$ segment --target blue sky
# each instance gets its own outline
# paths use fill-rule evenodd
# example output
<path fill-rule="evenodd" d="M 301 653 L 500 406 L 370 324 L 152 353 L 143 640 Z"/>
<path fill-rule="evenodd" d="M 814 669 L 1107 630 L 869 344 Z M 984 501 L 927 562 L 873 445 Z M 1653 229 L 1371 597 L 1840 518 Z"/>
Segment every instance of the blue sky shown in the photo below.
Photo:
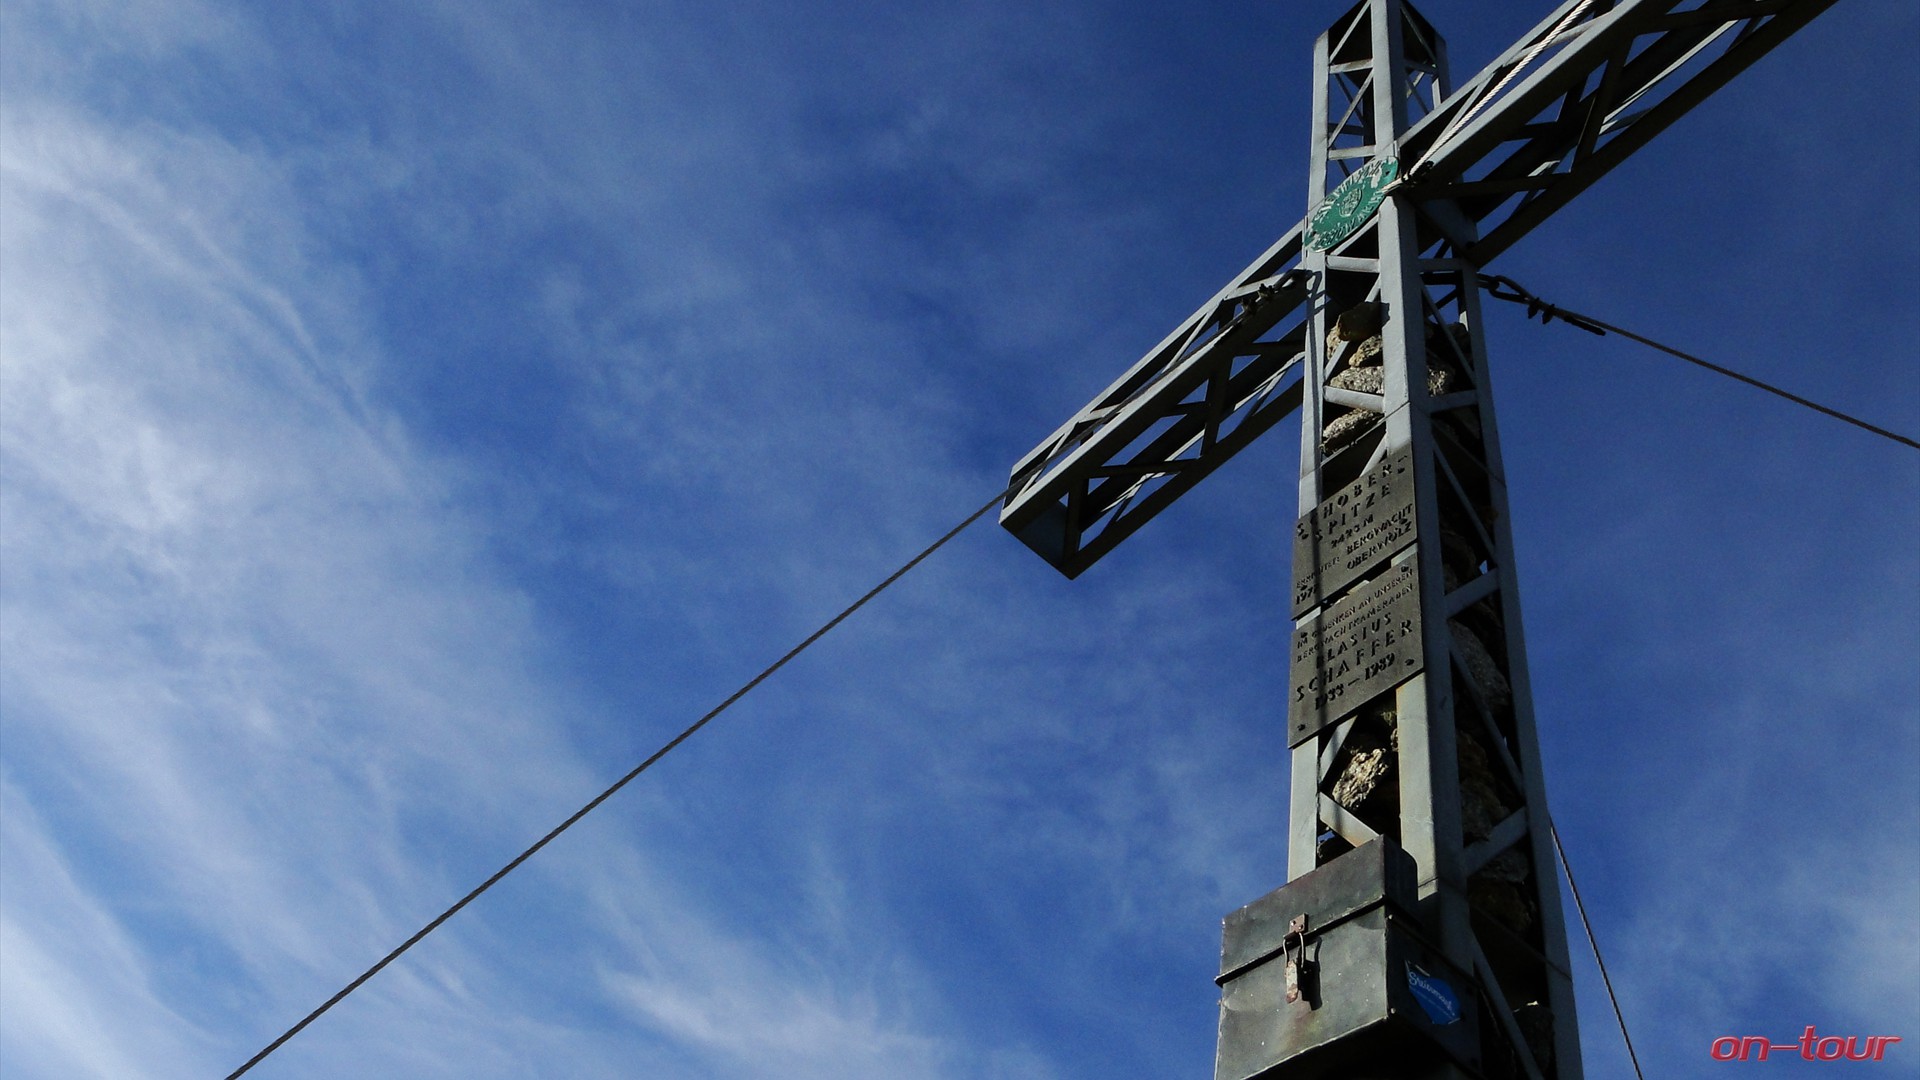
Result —
<path fill-rule="evenodd" d="M 1248 5 L 597 3 L 224 4 L 206 0 L 12 0 L 0 18 L 0 423 L 0 1060 L 10 1078 L 220 1076 L 1000 487 L 1012 463 L 1304 213 L 1311 40 L 1347 2 Z M 1208 1075 L 1220 916 L 1283 880 L 1285 599 L 1298 439 L 1283 426 L 1074 583 L 987 522 L 974 529 L 256 1070 L 258 1077 L 1110 1078 Z M 1920 1037 L 1920 454 L 1637 349 L 1494 310 L 1490 329 L 1547 774 L 1558 818 L 1650 1073 L 1700 1075 L 1715 1036 L 1823 1033 Z M 1920 40 L 1910 4 L 1841 3 L 1495 264 L 1536 291 L 1911 434 L 1920 431 L 1916 98 L 1889 53 Z M 1429 0 L 1462 80 L 1541 16 L 1548 5 Z M 1625 1069 L 1597 981 L 1580 969 L 1589 1076 Z"/>

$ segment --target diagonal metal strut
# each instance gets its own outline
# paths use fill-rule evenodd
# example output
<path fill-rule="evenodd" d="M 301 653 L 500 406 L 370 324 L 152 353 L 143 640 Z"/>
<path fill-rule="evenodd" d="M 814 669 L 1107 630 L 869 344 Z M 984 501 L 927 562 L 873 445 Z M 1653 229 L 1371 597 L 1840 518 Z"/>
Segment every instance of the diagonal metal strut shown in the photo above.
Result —
<path fill-rule="evenodd" d="M 1743 69 L 1833 4 L 1826 0 L 1566 0 L 1491 64 L 1406 130 L 1394 147 L 1345 147 L 1337 153 L 1394 154 L 1406 164 L 1399 193 L 1420 205 L 1424 254 L 1445 250 L 1483 267 Z M 1307 274 L 1300 266 L 1304 221 L 1290 230 L 1015 466 L 1000 517 L 1001 524 L 1068 577 L 1076 576 L 1301 403 L 1298 372 L 1305 349 Z"/>

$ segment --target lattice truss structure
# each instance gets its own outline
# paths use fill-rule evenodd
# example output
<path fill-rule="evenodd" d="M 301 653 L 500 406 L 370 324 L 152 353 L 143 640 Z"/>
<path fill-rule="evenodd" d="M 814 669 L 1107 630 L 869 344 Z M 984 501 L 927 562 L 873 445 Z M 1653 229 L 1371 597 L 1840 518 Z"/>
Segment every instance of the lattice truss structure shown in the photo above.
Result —
<path fill-rule="evenodd" d="M 1467 84 L 1444 93 L 1437 78 L 1446 56 L 1438 35 L 1413 37 L 1414 73 L 1405 89 L 1410 124 L 1397 145 L 1408 196 L 1429 205 L 1429 216 L 1468 261 L 1482 266 L 1729 79 L 1832 4 L 1833 0 L 1568 0 Z M 1063 573 L 1074 577 L 1301 403 L 1300 370 L 1305 360 L 1307 279 L 1300 265 L 1304 222 L 1288 232 L 1014 467 L 1001 523 Z M 1342 175 L 1363 161 L 1350 142 L 1328 148 Z M 1367 71 L 1343 71 L 1349 100 L 1362 100 Z"/>
<path fill-rule="evenodd" d="M 1414 859 L 1419 935 L 1472 983 L 1482 1076 L 1574 1080 L 1581 1074 L 1571 975 L 1528 680 L 1504 477 L 1481 319 L 1480 268 L 1746 66 L 1831 5 L 1833 0 L 1568 0 L 1463 87 L 1451 87 L 1442 37 L 1402 0 L 1361 0 L 1316 45 L 1310 199 L 1322 209 L 1386 175 L 1386 190 L 1335 231 L 1318 214 L 1296 226 L 1015 467 L 1001 523 L 1069 577 L 1075 576 L 1287 414 L 1303 414 L 1288 724 L 1292 777 L 1288 877 L 1291 882 L 1370 840 L 1388 838 Z"/>
<path fill-rule="evenodd" d="M 1573 993 L 1525 665 L 1505 489 L 1481 324 L 1473 219 L 1443 202 L 1388 198 L 1363 227 L 1329 249 L 1303 254 L 1309 281 L 1294 615 L 1302 627 L 1294 639 L 1289 741 L 1293 746 L 1288 878 L 1292 879 L 1383 835 L 1411 854 L 1418 868 L 1419 923 L 1432 944 L 1475 983 L 1485 1075 L 1571 1078 L 1581 1075 Z M 1321 37 L 1316 50 L 1316 113 L 1325 120 L 1312 148 L 1313 198 L 1320 202 L 1361 164 L 1402 152 L 1409 128 L 1434 118 L 1449 89 L 1444 44 L 1424 18 L 1393 0 L 1368 0 Z M 1330 628 L 1362 618 L 1373 627 L 1350 636 Z M 1355 545 L 1354 527 L 1379 535 L 1372 545 Z"/>

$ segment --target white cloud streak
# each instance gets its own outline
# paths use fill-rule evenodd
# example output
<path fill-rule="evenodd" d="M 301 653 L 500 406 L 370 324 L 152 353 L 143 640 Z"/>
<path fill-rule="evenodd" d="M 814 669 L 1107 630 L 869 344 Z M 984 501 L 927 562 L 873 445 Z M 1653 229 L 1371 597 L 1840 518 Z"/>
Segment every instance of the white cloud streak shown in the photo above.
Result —
<path fill-rule="evenodd" d="M 1155 336 L 1131 305 L 1129 248 L 1165 248 L 1176 230 L 1136 194 L 1075 185 L 1130 169 L 1185 185 L 1188 164 L 1127 152 L 1131 108 L 1088 47 L 1099 29 L 947 12 L 919 24 L 925 50 L 811 23 L 789 32 L 651 10 L 650 33 L 609 37 L 527 5 L 411 7 L 386 21 L 346 5 L 321 29 L 163 4 L 9 5 L 0 215 L 0 540 L 6 858 L 0 1051 L 10 1076 L 207 1075 L 229 1068 L 620 770 L 603 758 L 644 751 L 881 574 L 998 483 L 1004 449 Z M 283 1051 L 269 1076 L 597 1074 L 1051 1078 L 1204 1060 L 1215 917 L 1279 882 L 1284 756 L 1264 713 L 1280 678 L 1280 511 L 1257 498 L 1201 492 L 1069 593 L 1002 536 L 967 538 L 639 786 Z M 1893 840 L 1840 851 L 1835 833 L 1906 836 L 1910 805 L 1768 822 L 1769 797 L 1785 781 L 1832 794 L 1835 755 L 1784 775 L 1764 762 L 1784 744 L 1741 736 L 1788 708 L 1814 713 L 1825 672 L 1898 668 L 1874 643 L 1909 639 L 1912 612 L 1835 587 L 1830 605 L 1860 612 L 1859 639 L 1830 634 L 1801 671 L 1753 683 L 1765 700 L 1698 707 L 1689 723 L 1735 751 L 1688 789 L 1651 764 L 1562 779 L 1577 805 L 1637 783 L 1677 809 L 1627 808 L 1600 859 L 1631 852 L 1632 892 L 1597 889 L 1623 941 L 1615 967 L 1680 1062 L 1711 1027 L 1790 993 L 1865 1024 L 1912 1018 L 1914 848 Z M 1720 660 L 1801 646 L 1736 639 L 1786 610 L 1784 594 L 1709 598 L 1636 573 L 1686 522 L 1614 519 L 1605 537 L 1632 552 L 1574 568 L 1599 597 L 1638 588 L 1662 619 L 1714 601 L 1728 633 L 1689 645 Z M 162 70 L 180 93 L 222 80 L 278 103 L 227 115 L 167 97 L 144 112 L 110 60 Z M 1669 626 L 1595 627 L 1624 684 L 1686 667 Z M 1570 562 L 1596 511 L 1564 502 L 1542 548 Z M 1823 925 L 1822 947 L 1786 958 L 1752 931 L 1788 922 Z M 1274 540 L 1262 562 L 1185 534 L 1225 525 Z M 342 43 L 352 31 L 409 61 L 369 73 Z M 1578 588 L 1533 589 L 1577 643 Z M 1691 744 L 1641 717 L 1626 737 L 1676 753 Z M 839 57 L 854 71 L 829 95 L 807 74 Z M 1775 853 L 1703 880 L 1749 842 Z M 1643 703 L 1618 693 L 1594 708 L 1624 716 Z M 1672 834 L 1674 817 L 1741 824 Z M 1576 452 L 1549 458 L 1570 475 L 1596 468 Z M 1232 469 L 1284 471 L 1252 454 Z"/>
<path fill-rule="evenodd" d="M 397 420 L 364 404 L 336 374 L 380 359 L 316 347 L 302 304 L 345 311 L 352 277 L 301 261 L 308 239 L 276 165 L 208 138 L 108 130 L 74 113 L 19 107 L 8 115 L 6 178 L 6 654 L 9 760 L 31 779 L 9 785 L 6 1056 L 16 1075 L 200 1075 L 240 1048 L 195 1026 L 259 1030 L 404 933 L 407 919 L 482 870 L 505 825 L 518 832 L 590 786 L 548 720 L 556 703 L 524 597 L 497 582 L 432 463 L 411 450 Z M 929 1036 L 878 1030 L 856 1002 L 849 1013 L 820 988 L 742 970 L 772 998 L 752 1003 L 757 1022 L 788 1017 L 762 1047 L 726 1050 L 728 1061 L 787 1057 L 821 1038 L 818 1069 L 845 1055 L 932 1062 Z M 512 1043 L 515 1024 L 487 1022 L 488 994 L 401 980 L 382 994 L 423 1005 L 449 992 L 475 1009 L 460 1022 Z M 170 938 L 230 975 L 168 968 L 179 958 L 153 952 Z M 488 1052 L 464 1038 L 434 1065 L 460 1076 Z M 671 1015 L 669 991 L 628 981 L 620 996 Z M 63 855 L 61 837 L 115 836 L 113 854 Z M 164 938 L 128 929 L 159 912 L 174 925 Z M 329 324 L 331 341 L 365 342 L 364 326 Z M 227 984 L 179 1013 L 168 1001 Z M 675 1027 L 670 1034 L 703 1045 L 699 1031 Z"/>
<path fill-rule="evenodd" d="M 9 763 L 6 1005 L 0 1039 L 12 1075 L 199 1075 L 237 1063 L 247 1034 L 292 1017 L 488 867 L 506 837 L 559 814 L 592 784 L 559 735 L 554 711 L 570 702 L 526 598 L 487 561 L 484 529 L 451 494 L 472 482 L 455 462 L 420 451 L 402 419 L 367 390 L 370 374 L 397 360 L 356 310 L 367 290 L 352 269 L 328 260 L 297 191 L 296 168 L 344 175 L 361 161 L 353 148 L 331 165 L 244 149 L 211 132 L 124 125 L 32 98 L 9 108 L 5 136 L 5 520 L 5 666 Z M 686 1052 L 727 1073 L 940 1076 L 964 1059 L 968 1075 L 1048 1076 L 1047 1066 L 1025 1050 L 957 1052 L 869 990 L 773 963 L 722 920 L 669 914 L 675 961 L 668 976 L 609 965 L 605 994 Z M 516 1017 L 517 997 L 457 936 L 325 1022 L 281 1067 L 327 1075 L 383 1050 L 422 1075 L 515 1075 L 569 1035 Z M 455 1007 L 461 1037 L 430 1051 L 399 1035 L 409 1021 L 431 1025 Z M 639 908 L 673 910 L 674 897 L 651 889 Z M 630 875 L 601 886 L 634 897 Z"/>

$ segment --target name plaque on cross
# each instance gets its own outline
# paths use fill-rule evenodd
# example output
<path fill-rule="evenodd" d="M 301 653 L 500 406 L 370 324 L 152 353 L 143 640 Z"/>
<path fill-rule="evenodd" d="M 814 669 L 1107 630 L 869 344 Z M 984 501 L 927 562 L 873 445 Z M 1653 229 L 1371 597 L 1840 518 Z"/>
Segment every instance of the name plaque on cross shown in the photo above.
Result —
<path fill-rule="evenodd" d="M 1415 538 L 1415 522 L 1411 449 L 1401 449 L 1321 503 L 1297 522 L 1294 550 L 1295 584 L 1291 614 L 1297 620 L 1306 610 L 1322 602 L 1399 551 Z"/>
<path fill-rule="evenodd" d="M 1418 673 L 1423 667 L 1419 576 L 1415 560 L 1393 566 L 1301 625 L 1292 636 L 1288 746 L 1298 745 L 1325 728 L 1346 718 L 1370 699 Z"/>

